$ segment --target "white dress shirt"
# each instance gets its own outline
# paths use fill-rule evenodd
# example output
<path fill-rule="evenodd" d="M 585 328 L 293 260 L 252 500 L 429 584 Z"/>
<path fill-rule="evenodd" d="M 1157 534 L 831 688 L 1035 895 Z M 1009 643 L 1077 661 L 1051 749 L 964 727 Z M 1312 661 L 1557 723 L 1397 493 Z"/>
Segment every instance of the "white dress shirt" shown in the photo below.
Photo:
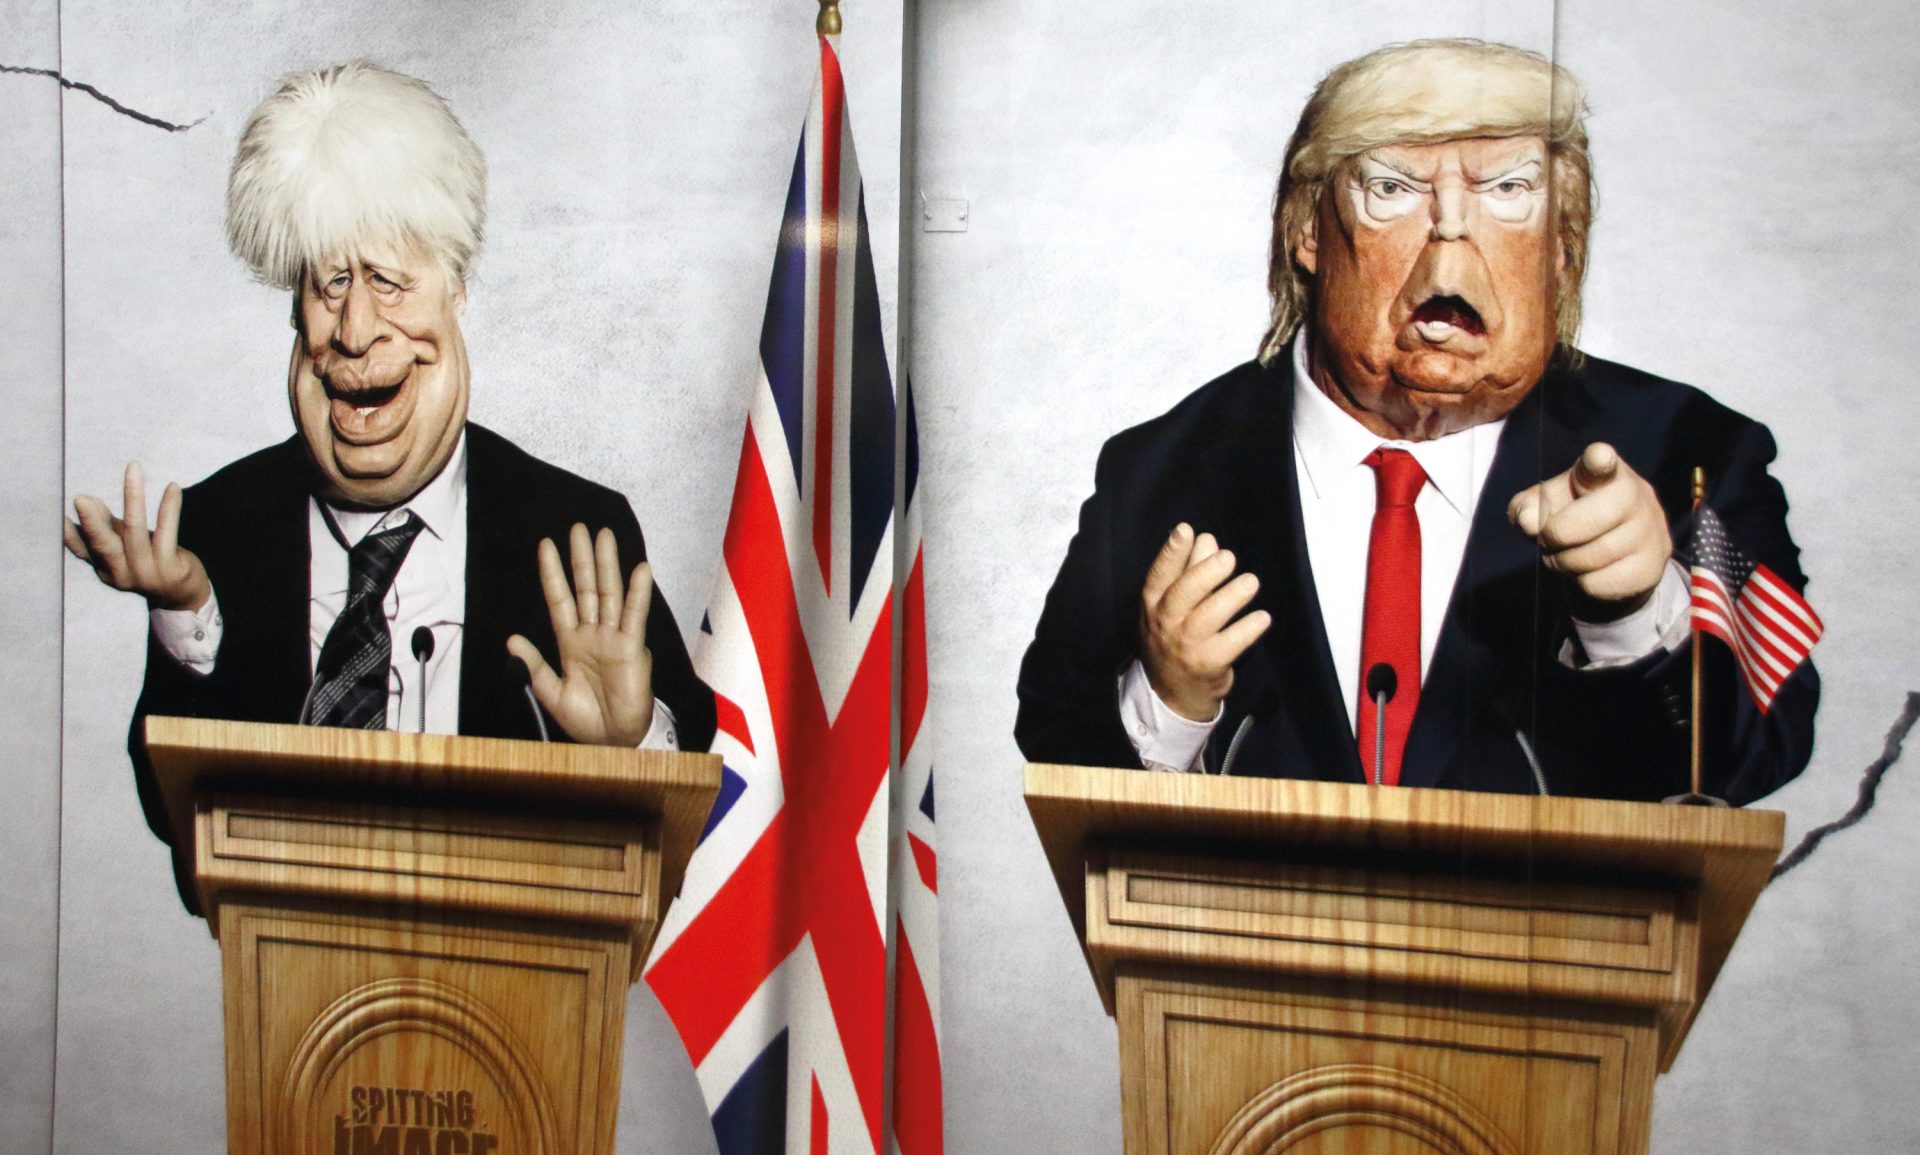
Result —
<path fill-rule="evenodd" d="M 1489 422 L 1423 442 L 1381 439 L 1336 405 L 1311 379 L 1303 334 L 1292 343 L 1294 457 L 1308 559 L 1350 729 L 1357 719 L 1367 562 L 1376 496 L 1376 474 L 1364 460 L 1380 446 L 1406 450 L 1419 462 L 1429 478 L 1414 503 L 1421 539 L 1421 657 L 1423 682 L 1435 650 L 1472 527 L 1474 513 L 1492 466 L 1504 420 Z M 1586 660 L 1580 662 L 1569 646 L 1560 656 L 1566 664 L 1597 668 L 1631 663 L 1661 647 L 1675 648 L 1686 639 L 1687 584 L 1684 571 L 1672 560 L 1647 606 L 1612 623 L 1573 622 Z M 1199 770 L 1205 745 L 1218 719 L 1196 723 L 1177 714 L 1155 695 L 1139 661 L 1121 675 L 1118 690 L 1122 721 L 1144 763 L 1157 769 Z"/>
<path fill-rule="evenodd" d="M 458 733 L 460 680 L 465 614 L 465 574 L 468 532 L 467 447 L 463 434 L 445 469 L 404 505 L 383 511 L 347 510 L 312 498 L 307 505 L 310 553 L 309 670 L 315 669 L 322 646 L 346 602 L 349 585 L 349 548 L 370 534 L 396 527 L 410 512 L 423 523 L 382 601 L 393 647 L 388 673 L 387 729 L 452 734 Z M 223 629 L 216 594 L 200 611 L 152 610 L 152 627 L 165 652 L 188 668 L 205 676 L 214 669 Z M 677 749 L 671 712 L 656 699 L 650 730 L 643 747 Z M 435 642 L 425 666 L 414 657 L 413 636 L 421 627 L 430 631 Z M 517 661 L 502 651 L 501 662 Z M 424 693 L 425 712 L 422 726 L 421 701 Z"/>

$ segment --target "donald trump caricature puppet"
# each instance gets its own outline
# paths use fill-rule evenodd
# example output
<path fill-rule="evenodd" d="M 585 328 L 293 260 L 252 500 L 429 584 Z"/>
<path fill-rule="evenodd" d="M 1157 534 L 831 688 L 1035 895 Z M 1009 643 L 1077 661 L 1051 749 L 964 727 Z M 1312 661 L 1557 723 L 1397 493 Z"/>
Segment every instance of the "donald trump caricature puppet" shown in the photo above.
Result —
<path fill-rule="evenodd" d="M 1696 390 L 1576 349 L 1593 195 L 1583 90 L 1568 72 L 1524 50 L 1476 41 L 1425 41 L 1385 48 L 1337 67 L 1314 91 L 1288 144 L 1274 201 L 1269 273 L 1273 317 L 1256 358 L 1192 392 L 1165 414 L 1106 442 L 1089 498 L 1021 669 L 1017 739 L 1030 760 L 1655 801 L 1689 788 L 1689 552 L 1697 548 L 1691 474 L 1703 466 L 1715 532 L 1797 594 L 1804 587 L 1767 429 Z M 1801 771 L 1811 752 L 1819 680 L 1810 662 L 1786 661 L 1756 677 L 1724 644 L 1703 649 L 1705 789 L 1739 804 L 1765 795 Z"/>

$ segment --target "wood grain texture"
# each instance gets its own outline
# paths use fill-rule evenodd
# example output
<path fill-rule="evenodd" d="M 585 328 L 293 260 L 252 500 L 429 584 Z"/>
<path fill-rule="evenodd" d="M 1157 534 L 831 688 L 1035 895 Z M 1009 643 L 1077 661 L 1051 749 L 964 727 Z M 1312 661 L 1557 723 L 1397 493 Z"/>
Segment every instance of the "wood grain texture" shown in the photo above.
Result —
<path fill-rule="evenodd" d="M 1128 1155 L 1644 1155 L 1655 1074 L 1669 1065 L 1779 851 L 1783 822 L 1776 813 L 1031 765 L 1025 797 L 1104 1001 L 1119 1023 Z"/>
<path fill-rule="evenodd" d="M 191 837 L 195 798 L 212 790 L 238 790 L 367 801 L 394 796 L 420 797 L 445 804 L 455 796 L 464 807 L 527 808 L 564 816 L 639 817 L 658 820 L 663 866 L 660 888 L 665 896 L 677 895 L 685 863 L 699 837 L 720 782 L 719 756 L 599 746 L 154 716 L 147 719 L 148 747 L 178 846 Z"/>
<path fill-rule="evenodd" d="M 614 1140 L 627 986 L 635 980 L 720 782 L 717 756 L 152 717 L 148 741 L 178 838 L 192 847 L 195 887 L 222 950 L 230 1152 L 236 1155 L 508 1155 L 610 1155 Z"/>

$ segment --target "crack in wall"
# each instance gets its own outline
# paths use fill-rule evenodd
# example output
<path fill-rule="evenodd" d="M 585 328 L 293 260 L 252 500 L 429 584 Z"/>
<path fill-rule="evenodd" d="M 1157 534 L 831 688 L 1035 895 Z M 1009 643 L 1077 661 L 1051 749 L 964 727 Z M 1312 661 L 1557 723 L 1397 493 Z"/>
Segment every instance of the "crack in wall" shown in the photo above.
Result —
<path fill-rule="evenodd" d="M 1904 740 L 1920 718 L 1920 693 L 1909 691 L 1901 714 L 1887 735 L 1881 755 L 1869 765 L 1863 774 L 1855 803 L 1841 818 L 1809 831 L 1792 851 L 1778 862 L 1772 870 L 1769 881 L 1776 880 L 1805 861 L 1828 836 L 1858 823 L 1875 805 L 1878 789 L 1887 771 L 1900 756 Z"/>
<path fill-rule="evenodd" d="M 83 92 L 117 112 L 142 123 L 174 133 L 186 131 L 205 121 L 206 116 L 187 124 L 171 122 L 126 106 L 91 84 L 69 79 L 56 70 L 24 66 L 0 64 L 0 73 L 38 76 L 54 79 L 64 88 Z"/>

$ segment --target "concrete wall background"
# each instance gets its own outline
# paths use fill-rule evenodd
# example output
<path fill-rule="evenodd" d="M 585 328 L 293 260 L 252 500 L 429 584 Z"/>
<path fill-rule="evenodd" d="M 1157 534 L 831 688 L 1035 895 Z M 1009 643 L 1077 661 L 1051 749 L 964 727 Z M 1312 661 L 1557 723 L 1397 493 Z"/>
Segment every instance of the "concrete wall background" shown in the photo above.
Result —
<path fill-rule="evenodd" d="M 921 402 L 936 763 L 941 767 L 947 1132 L 954 1153 L 1111 1152 L 1119 1149 L 1115 1048 L 1019 800 L 1013 676 L 1104 440 L 1250 354 L 1262 328 L 1266 205 L 1280 151 L 1307 90 L 1329 66 L 1385 42 L 1421 35 L 1481 35 L 1557 52 L 1589 84 L 1601 195 L 1584 343 L 1595 352 L 1697 384 L 1774 427 L 1815 602 L 1827 620 L 1820 744 L 1808 774 L 1770 801 L 1789 813 L 1789 839 L 1844 810 L 1908 690 L 1920 688 L 1905 592 L 1917 562 L 1897 464 L 1920 434 L 1899 310 L 1916 295 L 1920 19 L 1896 2 L 1651 4 L 1643 0 L 1294 0 L 1276 4 L 919 0 L 909 193 L 970 198 L 969 231 L 913 237 L 913 374 Z M 291 15 L 260 6 L 6 0 L 0 63 L 53 64 L 156 116 L 206 123 L 170 136 L 31 78 L 0 77 L 0 237 L 30 275 L 0 278 L 8 429 L 5 571 L 20 592 L 0 623 L 0 764 L 7 766 L 0 893 L 0 1152 L 198 1152 L 217 1147 L 223 1115 L 217 953 L 202 924 L 178 911 L 160 847 L 145 835 L 119 744 L 137 687 L 143 611 L 50 552 L 60 492 L 114 493 L 123 461 L 138 456 L 154 478 L 192 479 L 284 433 L 285 304 L 226 257 L 219 224 L 225 167 L 243 115 L 281 70 L 365 53 L 434 81 L 489 153 L 493 215 L 465 326 L 475 365 L 474 415 L 549 459 L 623 489 L 635 504 L 685 629 L 710 588 L 755 352 L 774 227 L 812 70 L 804 12 L 744 0 L 625 9 L 515 4 L 344 3 Z M 1827 1148 L 1888 1155 L 1920 1148 L 1920 1106 L 1904 1091 L 1920 1064 L 1920 988 L 1907 961 L 1920 921 L 1902 883 L 1920 871 L 1920 788 L 1909 764 L 1892 773 L 1875 814 L 1766 894 L 1656 1107 L 1655 1151 L 1740 1155 Z M 896 279 L 902 23 L 892 4 L 850 4 L 844 44 L 884 290 Z M 630 1012 L 621 1150 L 712 1151 L 692 1077 L 658 1007 L 640 986 Z M 55 845 L 60 851 L 58 1115 L 51 1114 Z M 52 684 L 65 584 L 65 692 Z"/>
<path fill-rule="evenodd" d="M 1914 617 L 1905 603 L 1916 547 L 1902 465 L 1920 431 L 1904 312 L 1916 289 L 1920 26 L 1908 5 L 1764 2 L 1673 5 L 1631 0 L 1292 1 L 1273 4 L 923 0 L 918 55 L 917 186 L 971 200 L 967 233 L 921 235 L 913 249 L 914 377 L 922 401 L 936 763 L 941 767 L 947 1113 L 955 1152 L 1112 1152 L 1120 1149 L 1114 1029 L 1100 1009 L 1019 798 L 1013 690 L 1019 659 L 1087 493 L 1099 444 L 1252 354 L 1264 327 L 1267 214 L 1279 157 L 1310 86 L 1334 64 L 1389 41 L 1471 34 L 1550 50 L 1587 82 L 1601 194 L 1584 342 L 1593 352 L 1696 384 L 1772 426 L 1815 601 L 1830 627 L 1817 658 L 1827 685 L 1813 766 L 1771 802 L 1789 813 L 1789 838 L 1844 811 L 1909 689 L 1920 689 Z M 1911 751 L 1886 782 L 1877 812 L 1764 895 L 1679 1061 L 1656 1093 L 1654 1151 L 1740 1155 L 1834 1148 L 1888 1155 L 1920 1148 L 1920 1107 L 1906 1091 L 1920 1065 L 1920 988 L 1908 959 L 1920 926 L 1905 880 L 1920 876 L 1920 783 Z"/>
<path fill-rule="evenodd" d="M 0 251 L 9 267 L 0 280 L 0 390 L 4 390 L 5 450 L 0 457 L 0 568 L 9 589 L 0 624 L 0 776 L 6 803 L 0 807 L 0 999 L 0 1155 L 36 1155 L 49 1149 L 54 1053 L 60 778 L 61 556 L 49 530 L 61 501 L 61 368 L 60 89 L 51 79 L 0 74 Z M 58 13 L 54 0 L 11 0 L 0 9 L 0 64 L 58 67 Z"/>

